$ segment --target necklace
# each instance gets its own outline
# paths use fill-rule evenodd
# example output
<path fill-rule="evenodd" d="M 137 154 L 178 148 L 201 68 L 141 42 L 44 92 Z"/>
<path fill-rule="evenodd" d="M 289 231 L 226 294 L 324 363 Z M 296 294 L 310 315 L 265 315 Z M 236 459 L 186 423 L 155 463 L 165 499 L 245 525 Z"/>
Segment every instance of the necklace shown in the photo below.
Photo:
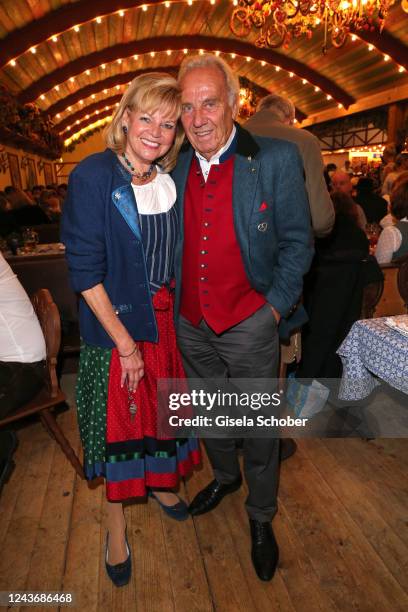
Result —
<path fill-rule="evenodd" d="M 148 180 L 151 176 L 155 167 L 152 163 L 149 168 L 146 172 L 140 173 L 138 173 L 126 155 L 123 151 L 122 156 L 124 161 L 127 166 L 131 172 L 132 176 L 133 176 L 139 180 L 144 181 Z"/>

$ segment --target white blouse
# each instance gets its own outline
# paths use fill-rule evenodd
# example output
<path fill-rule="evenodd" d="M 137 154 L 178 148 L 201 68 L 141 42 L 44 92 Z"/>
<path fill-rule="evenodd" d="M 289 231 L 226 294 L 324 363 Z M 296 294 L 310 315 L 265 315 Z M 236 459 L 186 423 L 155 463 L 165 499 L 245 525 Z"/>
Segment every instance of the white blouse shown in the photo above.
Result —
<path fill-rule="evenodd" d="M 383 229 L 382 233 L 381 233 L 376 247 L 375 256 L 379 264 L 391 262 L 394 251 L 395 253 L 400 248 L 402 241 L 402 235 L 398 228 L 393 225 L 389 225 Z M 405 217 L 399 221 L 408 222 L 408 218 Z"/>
<path fill-rule="evenodd" d="M 138 185 L 132 184 L 137 204 L 139 214 L 146 215 L 151 215 L 168 212 L 174 206 L 176 199 L 176 188 L 173 180 L 170 175 L 161 171 L 156 166 L 157 173 L 153 180 L 144 185 Z"/>

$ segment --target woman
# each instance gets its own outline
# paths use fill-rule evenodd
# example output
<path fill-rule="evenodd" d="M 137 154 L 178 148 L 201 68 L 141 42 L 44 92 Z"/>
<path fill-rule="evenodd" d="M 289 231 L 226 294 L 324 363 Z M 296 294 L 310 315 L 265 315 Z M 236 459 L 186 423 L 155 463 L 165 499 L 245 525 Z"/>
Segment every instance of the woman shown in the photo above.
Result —
<path fill-rule="evenodd" d="M 408 254 L 408 177 L 397 180 L 390 196 L 390 212 L 395 224 L 386 226 L 383 230 L 379 238 L 376 249 L 375 257 L 380 264 L 388 263 L 392 261 Z"/>
<path fill-rule="evenodd" d="M 77 390 L 78 417 L 81 437 L 84 448 L 85 472 L 88 479 L 103 475 L 106 480 L 108 530 L 106 546 L 106 566 L 108 574 L 117 586 L 125 585 L 130 579 L 131 564 L 122 505 L 123 500 L 151 493 L 169 515 L 179 520 L 187 518 L 187 505 L 168 489 L 178 486 L 179 476 L 186 476 L 200 459 L 197 440 L 157 440 L 157 412 L 156 383 L 158 378 L 180 378 L 184 376 L 173 327 L 172 263 L 178 224 L 174 183 L 167 173 L 173 167 L 184 136 L 178 121 L 180 113 L 180 97 L 175 78 L 163 73 L 150 73 L 135 78 L 124 95 L 106 133 L 107 149 L 82 161 L 71 174 L 64 208 L 62 236 L 74 289 L 80 293 L 80 328 L 83 344 L 81 351 Z"/>

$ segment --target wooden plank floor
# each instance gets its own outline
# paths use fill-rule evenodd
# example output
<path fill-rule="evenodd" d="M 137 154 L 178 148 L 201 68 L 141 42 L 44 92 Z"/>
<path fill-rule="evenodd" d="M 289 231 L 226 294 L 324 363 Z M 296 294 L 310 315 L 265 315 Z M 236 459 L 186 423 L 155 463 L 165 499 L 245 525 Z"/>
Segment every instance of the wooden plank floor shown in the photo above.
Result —
<path fill-rule="evenodd" d="M 76 477 L 59 448 L 35 420 L 18 429 L 19 446 L 15 456 L 16 467 L 0 498 L 0 590 L 62 590 L 74 592 L 77 604 L 74 609 L 85 611 L 209 612 L 330 611 L 408 611 L 408 439 L 367 441 L 353 439 L 301 440 L 296 455 L 282 465 L 279 494 L 279 512 L 273 523 L 281 551 L 279 570 L 271 583 L 262 583 L 256 578 L 250 561 L 248 525 L 244 508 L 245 488 L 230 496 L 212 513 L 180 523 L 167 518 L 153 500 L 127 507 L 125 511 L 133 556 L 133 581 L 127 588 L 115 589 L 104 574 L 104 485 L 91 488 Z M 182 494 L 189 500 L 212 476 L 206 460 L 202 469 L 182 487 Z M 57 417 L 75 449 L 80 449 L 74 409 Z M 63 380 L 67 391 L 72 396 L 74 375 L 66 375 Z"/>

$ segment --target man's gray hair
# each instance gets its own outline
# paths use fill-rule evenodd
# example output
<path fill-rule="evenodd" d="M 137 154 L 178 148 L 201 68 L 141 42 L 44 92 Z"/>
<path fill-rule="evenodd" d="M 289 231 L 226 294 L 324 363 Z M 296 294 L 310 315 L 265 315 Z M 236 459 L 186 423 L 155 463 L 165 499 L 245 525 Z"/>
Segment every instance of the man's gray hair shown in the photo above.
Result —
<path fill-rule="evenodd" d="M 228 93 L 228 99 L 231 109 L 234 105 L 238 108 L 240 86 L 238 77 L 224 60 L 217 56 L 212 54 L 204 54 L 202 55 L 195 55 L 190 57 L 186 57 L 181 63 L 178 75 L 178 82 L 180 83 L 188 71 L 197 68 L 203 68 L 214 67 L 219 69 L 222 73 L 225 79 Z"/>
<path fill-rule="evenodd" d="M 295 118 L 295 106 L 290 100 L 276 94 L 269 94 L 260 100 L 257 106 L 257 111 L 263 110 L 267 110 L 271 112 L 277 121 L 292 124 Z"/>

